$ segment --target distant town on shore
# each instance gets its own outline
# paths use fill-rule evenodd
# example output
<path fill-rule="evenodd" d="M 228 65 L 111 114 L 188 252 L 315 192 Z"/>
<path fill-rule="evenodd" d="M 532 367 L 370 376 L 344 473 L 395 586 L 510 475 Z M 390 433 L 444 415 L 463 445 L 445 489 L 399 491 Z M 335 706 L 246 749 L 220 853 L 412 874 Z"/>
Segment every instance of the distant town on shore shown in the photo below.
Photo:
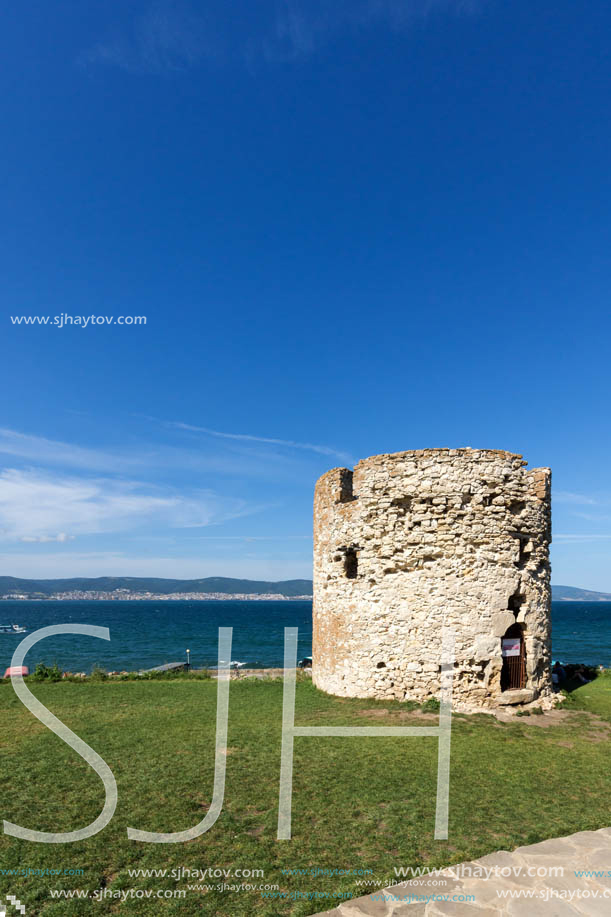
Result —
<path fill-rule="evenodd" d="M 134 577 L 71 578 L 66 579 L 32 580 L 5 576 L 0 578 L 0 600 L 93 601 L 99 600 L 108 601 L 177 601 L 182 600 L 199 601 L 222 600 L 264 600 L 268 601 L 309 600 L 312 596 L 312 580 L 293 580 L 274 582 L 215 577 L 192 580 Z"/>
<path fill-rule="evenodd" d="M 0 576 L 0 600 L 81 601 L 168 601 L 255 600 L 266 601 L 311 600 L 313 591 L 312 580 L 302 579 L 274 582 L 218 577 L 189 580 L 137 577 L 70 578 L 42 580 Z M 552 600 L 567 602 L 611 602 L 611 594 L 568 586 L 554 585 L 552 589 Z"/>

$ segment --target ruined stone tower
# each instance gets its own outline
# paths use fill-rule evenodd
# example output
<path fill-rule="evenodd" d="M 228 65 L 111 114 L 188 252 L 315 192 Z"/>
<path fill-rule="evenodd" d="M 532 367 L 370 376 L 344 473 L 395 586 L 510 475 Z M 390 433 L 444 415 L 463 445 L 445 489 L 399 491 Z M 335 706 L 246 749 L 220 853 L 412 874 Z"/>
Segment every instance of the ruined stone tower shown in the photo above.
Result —
<path fill-rule="evenodd" d="M 314 530 L 313 680 L 318 687 L 335 695 L 423 700 L 439 692 L 441 631 L 444 624 L 455 632 L 454 700 L 458 710 L 550 699 L 550 611 L 551 471 L 546 468 L 528 470 L 521 456 L 503 451 L 464 448 L 412 451 L 374 456 L 359 462 L 353 471 L 337 467 L 319 478 L 315 491 Z"/>

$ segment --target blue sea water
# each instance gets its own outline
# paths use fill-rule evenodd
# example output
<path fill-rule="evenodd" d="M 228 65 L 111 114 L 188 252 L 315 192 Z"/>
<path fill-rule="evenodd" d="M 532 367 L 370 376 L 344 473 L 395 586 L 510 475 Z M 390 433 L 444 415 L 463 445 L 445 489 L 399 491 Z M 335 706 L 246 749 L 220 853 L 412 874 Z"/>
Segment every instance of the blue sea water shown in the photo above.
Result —
<path fill-rule="evenodd" d="M 52 624 L 78 623 L 109 627 L 111 641 L 75 635 L 48 638 L 30 651 L 26 663 L 32 672 L 36 662 L 57 663 L 64 670 L 89 672 L 96 664 L 108 670 L 136 670 L 185 659 L 185 650 L 189 648 L 193 667 L 213 666 L 217 664 L 218 627 L 233 626 L 232 659 L 254 667 L 278 666 L 283 664 L 284 626 L 299 627 L 298 657 L 311 655 L 311 601 L 228 601 L 203 602 L 135 601 L 81 601 L 57 602 L 0 601 L 0 623 L 19 623 L 31 631 Z M 611 667 L 611 603 L 555 602 L 552 609 L 553 656 L 563 661 Z M 0 675 L 10 663 L 13 651 L 24 635 L 0 635 Z"/>
<path fill-rule="evenodd" d="M 185 659 L 188 647 L 192 667 L 212 667 L 218 664 L 218 627 L 233 627 L 232 659 L 256 667 L 283 665 L 284 627 L 299 627 L 298 658 L 311 653 L 312 626 L 310 601 L 228 601 L 0 601 L 0 623 L 18 623 L 31 631 L 48 625 L 77 623 L 109 627 L 111 641 L 79 635 L 66 635 L 48 638 L 32 648 L 25 662 L 32 672 L 36 662 L 57 663 L 62 670 L 89 672 L 96 664 L 107 670 L 138 670 Z M 0 634 L 0 676 L 9 664 L 14 650 L 24 635 Z"/>

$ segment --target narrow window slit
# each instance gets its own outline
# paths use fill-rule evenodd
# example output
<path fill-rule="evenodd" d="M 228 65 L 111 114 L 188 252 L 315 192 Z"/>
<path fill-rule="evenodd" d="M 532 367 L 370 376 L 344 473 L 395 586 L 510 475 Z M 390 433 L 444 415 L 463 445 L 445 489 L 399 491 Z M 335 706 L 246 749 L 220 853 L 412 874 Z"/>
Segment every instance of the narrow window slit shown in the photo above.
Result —
<path fill-rule="evenodd" d="M 358 561 L 356 548 L 351 547 L 346 549 L 344 556 L 344 572 L 347 579 L 356 579 L 358 574 Z"/>

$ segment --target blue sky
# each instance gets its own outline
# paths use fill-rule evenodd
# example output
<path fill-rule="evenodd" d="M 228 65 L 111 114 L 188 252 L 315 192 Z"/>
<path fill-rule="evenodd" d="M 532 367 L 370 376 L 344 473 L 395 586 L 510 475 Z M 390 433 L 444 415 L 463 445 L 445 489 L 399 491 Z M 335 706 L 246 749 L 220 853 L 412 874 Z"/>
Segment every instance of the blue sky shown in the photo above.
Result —
<path fill-rule="evenodd" d="M 1 114 L 3 180 L 0 264 L 3 321 L 0 504 L 1 573 L 24 576 L 123 575 L 290 577 L 310 575 L 312 490 L 321 472 L 375 453 L 436 446 L 503 448 L 522 453 L 532 466 L 551 465 L 554 476 L 554 581 L 611 591 L 611 490 L 609 475 L 610 190 L 611 7 L 605 2 L 462 0 L 226 0 L 43 2 L 24 1 L 0 12 Z M 12 324 L 11 317 L 62 315 L 146 316 L 146 325 L 30 326 Z"/>

